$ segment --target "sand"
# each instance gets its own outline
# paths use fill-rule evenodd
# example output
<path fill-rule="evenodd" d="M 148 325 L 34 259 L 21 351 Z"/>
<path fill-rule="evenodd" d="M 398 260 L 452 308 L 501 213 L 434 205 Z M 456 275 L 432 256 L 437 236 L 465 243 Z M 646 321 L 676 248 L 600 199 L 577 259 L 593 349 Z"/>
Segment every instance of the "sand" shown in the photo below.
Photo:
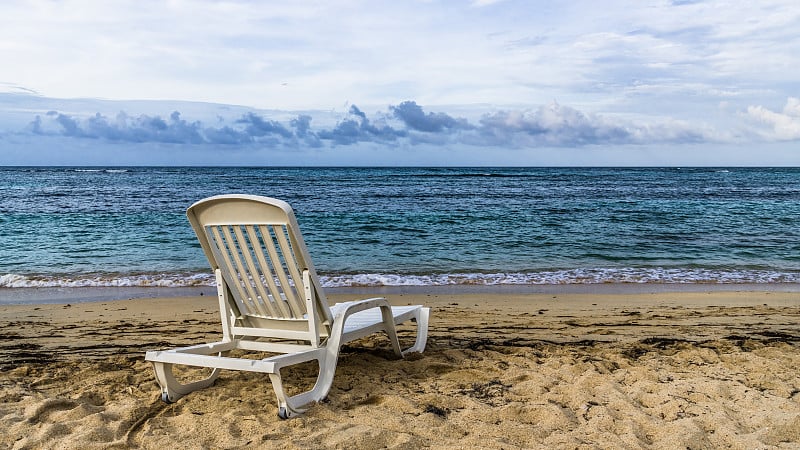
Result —
<path fill-rule="evenodd" d="M 393 359 L 387 340 L 377 335 L 344 347 L 330 396 L 300 418 L 284 421 L 276 416 L 275 398 L 266 375 L 225 371 L 215 385 L 169 405 L 161 402 L 150 364 L 143 361 L 144 351 L 215 340 L 220 336 L 214 297 L 165 298 L 50 305 L 0 305 L 0 448 L 485 448 L 489 449 L 544 448 L 800 448 L 800 292 L 673 292 L 622 294 L 424 294 L 387 296 L 395 304 L 427 304 L 433 311 L 426 353 L 401 360 Z M 314 380 L 313 366 L 294 370 L 298 387 L 308 387 Z M 410 339 L 410 329 L 404 329 L 400 338 Z"/>

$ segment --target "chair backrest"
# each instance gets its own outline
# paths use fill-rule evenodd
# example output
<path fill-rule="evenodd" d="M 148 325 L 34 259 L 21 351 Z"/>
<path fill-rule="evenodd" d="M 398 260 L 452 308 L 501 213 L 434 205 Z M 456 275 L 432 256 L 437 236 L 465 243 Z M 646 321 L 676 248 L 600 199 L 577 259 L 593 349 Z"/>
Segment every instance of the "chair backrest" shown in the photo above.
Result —
<path fill-rule="evenodd" d="M 301 330 L 310 323 L 317 324 L 317 335 L 332 323 L 331 313 L 301 234 L 292 209 L 286 202 L 272 198 L 249 195 L 219 195 L 199 201 L 187 209 L 187 216 L 213 269 L 219 269 L 235 303 L 234 308 L 249 325 L 278 323 L 283 326 L 296 321 L 291 328 Z M 306 298 L 307 287 L 312 294 L 315 307 L 309 310 Z M 303 274 L 306 269 L 309 273 L 308 281 L 312 286 L 305 286 Z"/>

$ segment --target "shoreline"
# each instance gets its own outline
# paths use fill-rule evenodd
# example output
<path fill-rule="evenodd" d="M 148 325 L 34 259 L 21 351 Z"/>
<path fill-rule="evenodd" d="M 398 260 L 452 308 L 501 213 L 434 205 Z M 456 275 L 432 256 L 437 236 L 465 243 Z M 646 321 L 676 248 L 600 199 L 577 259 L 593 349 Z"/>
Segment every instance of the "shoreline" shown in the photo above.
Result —
<path fill-rule="evenodd" d="M 400 295 L 409 295 L 498 294 L 512 295 L 533 294 L 636 294 L 719 292 L 795 292 L 800 294 L 800 283 L 597 283 L 577 283 L 573 284 L 512 284 L 478 285 L 459 284 L 447 285 L 408 285 L 386 286 L 330 287 L 324 289 L 327 295 L 381 296 Z M 0 305 L 84 303 L 151 298 L 166 298 L 200 296 L 216 297 L 216 288 L 212 286 L 197 286 L 195 287 L 48 287 L 0 288 Z"/>

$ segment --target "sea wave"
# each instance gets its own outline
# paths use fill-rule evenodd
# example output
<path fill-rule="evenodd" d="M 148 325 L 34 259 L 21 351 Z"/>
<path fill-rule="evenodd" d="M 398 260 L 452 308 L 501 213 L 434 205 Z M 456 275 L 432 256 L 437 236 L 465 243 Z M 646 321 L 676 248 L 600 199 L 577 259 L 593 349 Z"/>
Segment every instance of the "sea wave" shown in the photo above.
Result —
<path fill-rule="evenodd" d="M 70 170 L 74 172 L 95 173 L 125 173 L 129 171 L 128 169 L 104 169 L 100 168 L 92 169 L 87 169 L 75 168 Z"/>
<path fill-rule="evenodd" d="M 704 269 L 659 269 L 615 268 L 613 269 L 578 269 L 525 273 L 480 273 L 419 275 L 373 274 L 341 275 L 321 278 L 322 284 L 333 287 L 378 286 L 472 285 L 551 285 L 574 284 L 637 283 L 689 284 L 694 283 L 717 283 L 724 284 L 747 283 L 800 283 L 800 273 L 784 273 L 748 270 L 740 271 L 716 271 Z"/>
<path fill-rule="evenodd" d="M 61 276 L 47 276 L 11 274 L 0 275 L 0 288 L 56 288 L 60 287 L 71 288 L 96 287 L 178 287 L 215 286 L 214 276 L 210 274 L 154 274 L 120 275 L 112 274 L 77 276 L 73 277 Z"/>
<path fill-rule="evenodd" d="M 777 272 L 765 270 L 719 270 L 692 268 L 591 268 L 533 272 L 527 273 L 458 273 L 436 274 L 400 274 L 378 273 L 322 275 L 320 281 L 324 287 L 430 286 L 455 285 L 545 285 L 631 283 L 678 284 L 731 284 L 800 283 L 800 272 Z M 173 274 L 97 274 L 71 277 L 12 274 L 0 275 L 0 288 L 117 287 L 181 287 L 214 286 L 216 281 L 211 273 L 177 273 Z"/>

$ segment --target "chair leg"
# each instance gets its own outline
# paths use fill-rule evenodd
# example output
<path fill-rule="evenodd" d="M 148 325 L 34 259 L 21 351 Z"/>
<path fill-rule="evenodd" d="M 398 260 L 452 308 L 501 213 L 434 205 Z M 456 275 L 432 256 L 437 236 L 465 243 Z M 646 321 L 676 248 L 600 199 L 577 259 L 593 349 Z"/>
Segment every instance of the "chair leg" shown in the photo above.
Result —
<path fill-rule="evenodd" d="M 287 355 L 269 359 L 275 364 L 275 371 L 269 374 L 271 382 L 277 398 L 279 407 L 278 416 L 283 419 L 294 417 L 306 411 L 310 403 L 320 401 L 327 396 L 332 386 L 339 357 L 344 320 L 338 320 L 324 348 L 312 358 L 306 360 L 316 359 L 319 364 L 319 372 L 317 381 L 311 390 L 292 396 L 287 395 L 283 386 L 280 370 L 285 367 L 299 363 L 297 357 Z M 417 323 L 417 335 L 415 345 L 402 352 L 398 339 L 390 307 L 381 307 L 386 332 L 398 357 L 402 357 L 404 354 L 423 351 L 426 345 L 429 314 L 429 308 L 422 308 L 415 313 L 414 318 Z"/>
<path fill-rule="evenodd" d="M 329 349 L 322 350 L 318 357 L 314 358 L 318 361 L 319 371 L 317 379 L 312 389 L 292 396 L 288 396 L 283 386 L 280 370 L 295 363 L 284 364 L 276 364 L 276 368 L 275 372 L 269 374 L 272 386 L 278 401 L 278 416 L 282 419 L 288 419 L 304 413 L 308 408 L 310 404 L 323 400 L 328 394 L 332 385 L 338 360 L 338 348 Z"/>
<path fill-rule="evenodd" d="M 205 388 L 214 383 L 222 370 L 216 367 L 207 378 L 184 384 L 177 381 L 172 372 L 172 363 L 153 362 L 154 366 L 156 378 L 161 388 L 161 399 L 167 403 L 172 403 L 184 396 L 194 391 Z"/>
<path fill-rule="evenodd" d="M 341 343 L 342 329 L 344 321 L 340 321 L 333 331 L 324 349 L 312 359 L 317 359 L 319 366 L 319 373 L 316 383 L 311 390 L 292 396 L 287 395 L 283 386 L 280 369 L 298 363 L 286 357 L 286 363 L 281 363 L 282 356 L 272 359 L 276 364 L 275 372 L 269 374 L 278 402 L 279 407 L 278 416 L 283 419 L 288 419 L 301 414 L 307 410 L 310 403 L 323 400 L 328 394 L 332 385 L 339 357 L 339 350 Z M 424 351 L 426 345 L 430 312 L 430 308 L 421 308 L 413 315 L 417 325 L 417 332 L 415 345 L 401 352 L 391 313 L 388 316 L 389 323 L 385 328 L 391 342 L 396 353 L 400 356 L 411 353 Z"/>
<path fill-rule="evenodd" d="M 415 344 L 411 347 L 403 351 L 402 354 L 404 355 L 416 352 L 422 353 L 425 348 L 427 340 L 430 308 L 421 308 L 415 312 L 414 319 L 416 323 L 417 329 Z"/>
<path fill-rule="evenodd" d="M 403 352 L 400 346 L 399 339 L 397 335 L 391 308 L 388 304 L 385 306 L 381 306 L 381 310 L 383 321 L 385 331 L 392 345 L 395 355 L 399 358 L 403 358 Z"/>

